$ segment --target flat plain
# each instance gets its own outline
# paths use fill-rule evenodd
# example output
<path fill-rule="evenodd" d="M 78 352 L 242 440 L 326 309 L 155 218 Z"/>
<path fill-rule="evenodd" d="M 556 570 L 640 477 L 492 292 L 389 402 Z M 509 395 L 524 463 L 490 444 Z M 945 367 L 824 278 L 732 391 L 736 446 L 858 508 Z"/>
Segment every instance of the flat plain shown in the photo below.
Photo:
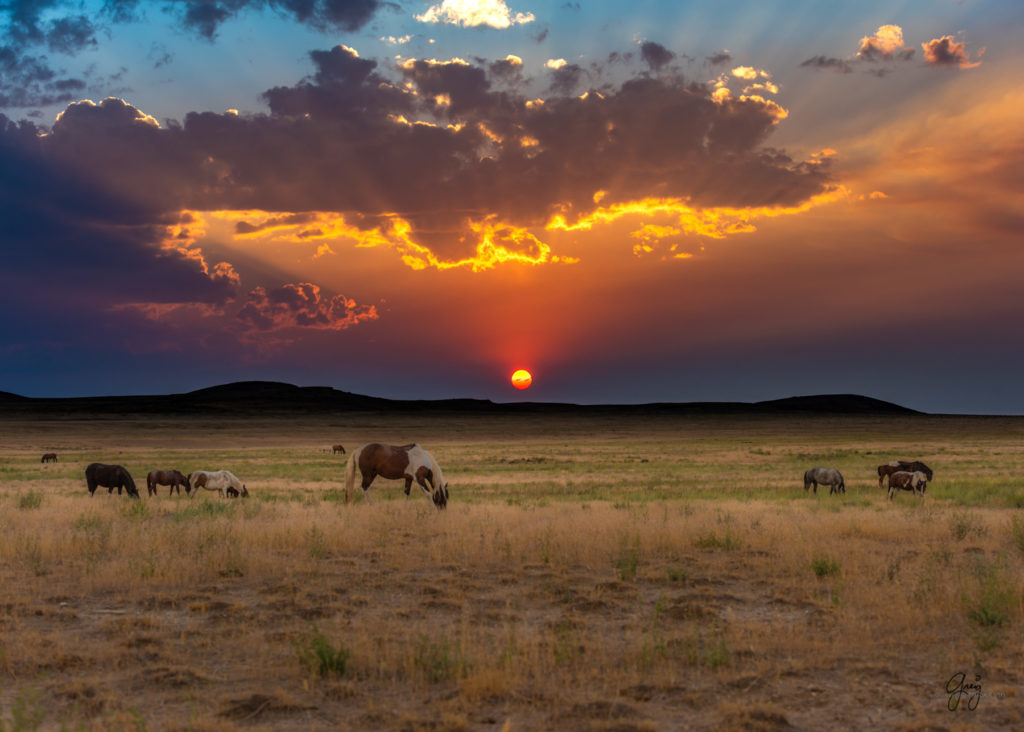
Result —
<path fill-rule="evenodd" d="M 900 416 L 585 414 L 468 414 L 423 412 L 260 417 L 0 416 L 0 729 L 407 729 L 411 730 L 938 729 L 1024 729 L 1024 418 Z M 451 503 L 440 513 L 421 492 L 405 499 L 400 482 L 377 479 L 370 500 L 343 500 L 344 456 L 328 452 L 335 442 L 351 448 L 370 441 L 419 442 L 437 457 L 450 484 Z M 145 493 L 145 475 L 151 469 L 223 469 L 237 473 L 252 494 L 246 499 Z M 904 492 L 889 502 L 875 469 L 892 458 L 923 459 L 936 473 L 923 499 Z M 84 467 L 94 461 L 124 464 L 136 479 L 142 499 L 85 491 Z M 841 469 L 847 493 L 805 493 L 801 474 L 817 465 Z M 57 452 L 58 462 L 40 463 L 43 452 Z"/>

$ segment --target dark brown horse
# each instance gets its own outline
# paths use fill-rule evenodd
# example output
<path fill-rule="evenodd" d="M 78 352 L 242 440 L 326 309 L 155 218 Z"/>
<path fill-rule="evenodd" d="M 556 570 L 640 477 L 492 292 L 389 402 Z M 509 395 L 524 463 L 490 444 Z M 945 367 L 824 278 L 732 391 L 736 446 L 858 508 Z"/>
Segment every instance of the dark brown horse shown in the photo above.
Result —
<path fill-rule="evenodd" d="M 340 444 L 336 444 L 332 446 L 332 454 L 336 454 L 338 453 L 345 454 L 346 452 L 344 447 Z"/>
<path fill-rule="evenodd" d="M 879 487 L 883 487 L 883 480 L 896 472 L 904 471 L 907 472 L 922 472 L 926 476 L 928 481 L 932 480 L 933 474 L 932 470 L 922 462 L 918 461 L 911 461 L 893 460 L 886 464 L 878 466 L 878 481 Z"/>
<path fill-rule="evenodd" d="M 430 496 L 436 508 L 445 509 L 449 497 L 448 486 L 437 460 L 416 443 L 400 446 L 371 443 L 362 446 L 352 452 L 347 463 L 345 484 L 346 502 L 350 500 L 357 466 L 362 477 L 361 485 L 364 497 L 369 500 L 368 490 L 375 477 L 379 475 L 387 479 L 405 479 L 405 496 L 409 496 L 412 483 L 414 479 L 424 492 Z"/>
<path fill-rule="evenodd" d="M 138 499 L 139 495 L 133 479 L 129 473 L 123 466 L 98 463 L 91 463 L 85 470 L 88 489 L 91 496 L 95 493 L 97 486 L 108 487 L 108 494 L 112 494 L 113 488 L 117 487 L 120 496 L 123 487 L 128 495 Z"/>
<path fill-rule="evenodd" d="M 56 453 L 51 452 L 49 453 L 44 453 L 41 459 L 41 463 L 53 462 L 57 462 L 58 458 Z"/>
<path fill-rule="evenodd" d="M 164 485 L 170 486 L 168 496 L 172 495 L 176 489 L 180 496 L 180 486 L 184 485 L 186 489 L 186 494 L 190 494 L 191 490 L 191 485 L 187 476 L 176 470 L 155 470 L 148 473 L 147 478 L 147 487 L 148 495 L 153 496 L 157 495 L 157 485 Z"/>

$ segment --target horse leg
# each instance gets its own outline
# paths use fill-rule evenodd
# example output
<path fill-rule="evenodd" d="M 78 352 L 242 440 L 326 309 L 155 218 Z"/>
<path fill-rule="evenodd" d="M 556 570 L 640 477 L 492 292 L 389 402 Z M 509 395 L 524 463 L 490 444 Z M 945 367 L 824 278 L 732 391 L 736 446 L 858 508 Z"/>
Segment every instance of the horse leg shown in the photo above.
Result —
<path fill-rule="evenodd" d="M 376 470 L 371 469 L 368 475 L 363 473 L 362 477 L 361 486 L 364 497 L 367 503 L 371 502 L 368 491 L 370 486 L 377 474 Z"/>
<path fill-rule="evenodd" d="M 416 480 L 427 496 L 432 496 L 433 486 L 433 478 L 432 471 L 424 466 L 421 466 L 416 473 Z"/>
<path fill-rule="evenodd" d="M 413 479 L 411 476 L 406 475 L 404 481 L 405 479 L 405 485 L 404 492 L 407 499 L 410 495 L 410 492 Z"/>

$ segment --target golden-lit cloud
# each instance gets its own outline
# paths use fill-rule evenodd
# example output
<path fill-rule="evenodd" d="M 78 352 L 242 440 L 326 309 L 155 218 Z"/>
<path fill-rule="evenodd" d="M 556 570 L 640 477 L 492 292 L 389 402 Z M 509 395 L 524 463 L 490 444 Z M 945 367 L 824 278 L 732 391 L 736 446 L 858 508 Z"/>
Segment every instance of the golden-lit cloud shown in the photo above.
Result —
<path fill-rule="evenodd" d="M 402 216 L 392 213 L 380 217 L 377 226 L 366 227 L 351 222 L 342 214 L 318 211 L 294 214 L 246 210 L 235 211 L 187 212 L 191 220 L 216 219 L 234 224 L 234 240 L 241 241 L 257 239 L 309 246 L 312 260 L 337 254 L 339 244 L 346 242 L 356 248 L 385 248 L 396 252 L 402 263 L 414 270 L 434 269 L 439 270 L 466 269 L 478 273 L 508 264 L 533 266 L 576 263 L 580 258 L 554 253 L 551 246 L 530 228 L 503 221 L 492 215 L 481 220 L 465 222 L 467 230 L 475 241 L 470 255 L 456 258 L 443 258 L 415 236 L 412 224 Z M 756 231 L 755 220 L 796 215 L 847 197 L 850 192 L 840 185 L 794 206 L 724 207 L 696 207 L 684 199 L 652 198 L 603 206 L 570 222 L 564 213 L 553 215 L 543 229 L 547 231 L 581 232 L 591 230 L 633 217 L 646 219 L 631 235 L 639 242 L 632 247 L 635 254 L 653 253 L 658 242 L 669 237 L 700 236 L 715 239 Z M 667 252 L 677 258 L 689 258 L 691 254 L 677 252 L 674 245 Z M 604 190 L 594 193 L 595 204 L 605 196 Z"/>
<path fill-rule="evenodd" d="M 530 265 L 577 263 L 577 258 L 553 254 L 550 246 L 526 228 L 499 221 L 492 216 L 480 221 L 467 223 L 467 229 L 477 238 L 472 255 L 455 259 L 442 258 L 414 237 L 411 223 L 399 215 L 387 214 L 381 217 L 383 223 L 369 228 L 362 228 L 347 221 L 344 215 L 328 212 L 308 212 L 293 214 L 251 210 L 229 211 L 187 212 L 194 220 L 215 219 L 234 224 L 234 240 L 240 241 L 261 239 L 316 247 L 311 257 L 315 259 L 336 253 L 332 242 L 349 242 L 351 246 L 365 248 L 381 247 L 395 251 L 405 265 L 414 270 L 432 268 L 440 270 L 463 268 L 478 272 L 511 263 Z"/>
<path fill-rule="evenodd" d="M 451 24 L 467 27 L 488 26 L 499 29 L 509 28 L 513 25 L 530 23 L 536 19 L 533 13 L 513 12 L 503 0 L 443 0 L 443 2 L 430 6 L 424 13 L 414 16 L 419 22 Z"/>
<path fill-rule="evenodd" d="M 240 285 L 240 277 L 232 265 L 227 262 L 218 262 L 211 269 L 202 251 L 195 243 L 207 234 L 206 220 L 194 212 L 185 211 L 179 216 L 178 221 L 166 227 L 164 237 L 160 244 L 162 252 L 195 263 L 201 272 L 211 280 L 227 286 L 233 290 Z"/>
<path fill-rule="evenodd" d="M 740 66 L 732 69 L 731 74 L 737 78 L 750 81 L 755 80 L 759 74 L 758 70 L 752 67 L 746 66 Z"/>
<path fill-rule="evenodd" d="M 88 99 L 84 99 L 69 105 L 56 116 L 55 124 L 59 124 L 68 114 L 79 113 L 88 109 L 99 110 L 97 109 L 112 110 L 114 114 L 120 114 L 123 122 L 127 122 L 145 125 L 157 129 L 162 129 L 158 121 L 153 117 L 127 103 L 124 99 L 110 96 L 104 99 L 98 104 Z"/>
<path fill-rule="evenodd" d="M 671 235 L 682 234 L 703 236 L 714 239 L 722 239 L 730 235 L 756 231 L 753 221 L 762 218 L 771 218 L 801 214 L 813 208 L 835 202 L 849 196 L 849 190 L 842 186 L 837 186 L 797 205 L 773 207 L 765 206 L 741 208 L 733 207 L 694 208 L 684 199 L 663 199 L 653 198 L 601 207 L 590 213 L 581 216 L 571 223 L 562 215 L 555 215 L 546 226 L 547 230 L 574 231 L 588 231 L 601 224 L 608 224 L 626 217 L 662 217 L 673 222 L 673 226 L 662 228 L 646 225 L 637 230 L 649 239 L 658 237 L 661 232 Z"/>
<path fill-rule="evenodd" d="M 862 37 L 857 53 L 857 57 L 863 60 L 885 60 L 896 59 L 907 60 L 914 55 L 914 49 L 904 45 L 903 31 L 900 26 L 892 24 L 881 25 L 874 35 Z"/>

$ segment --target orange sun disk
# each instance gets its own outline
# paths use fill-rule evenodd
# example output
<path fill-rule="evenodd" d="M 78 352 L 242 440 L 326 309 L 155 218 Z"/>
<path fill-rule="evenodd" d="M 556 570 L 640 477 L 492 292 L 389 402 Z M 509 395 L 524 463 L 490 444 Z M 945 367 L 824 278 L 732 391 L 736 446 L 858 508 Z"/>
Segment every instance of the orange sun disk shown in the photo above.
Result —
<path fill-rule="evenodd" d="M 532 382 L 532 376 L 530 372 L 524 369 L 519 369 L 514 372 L 511 377 L 511 384 L 517 389 L 522 390 L 528 388 Z"/>

